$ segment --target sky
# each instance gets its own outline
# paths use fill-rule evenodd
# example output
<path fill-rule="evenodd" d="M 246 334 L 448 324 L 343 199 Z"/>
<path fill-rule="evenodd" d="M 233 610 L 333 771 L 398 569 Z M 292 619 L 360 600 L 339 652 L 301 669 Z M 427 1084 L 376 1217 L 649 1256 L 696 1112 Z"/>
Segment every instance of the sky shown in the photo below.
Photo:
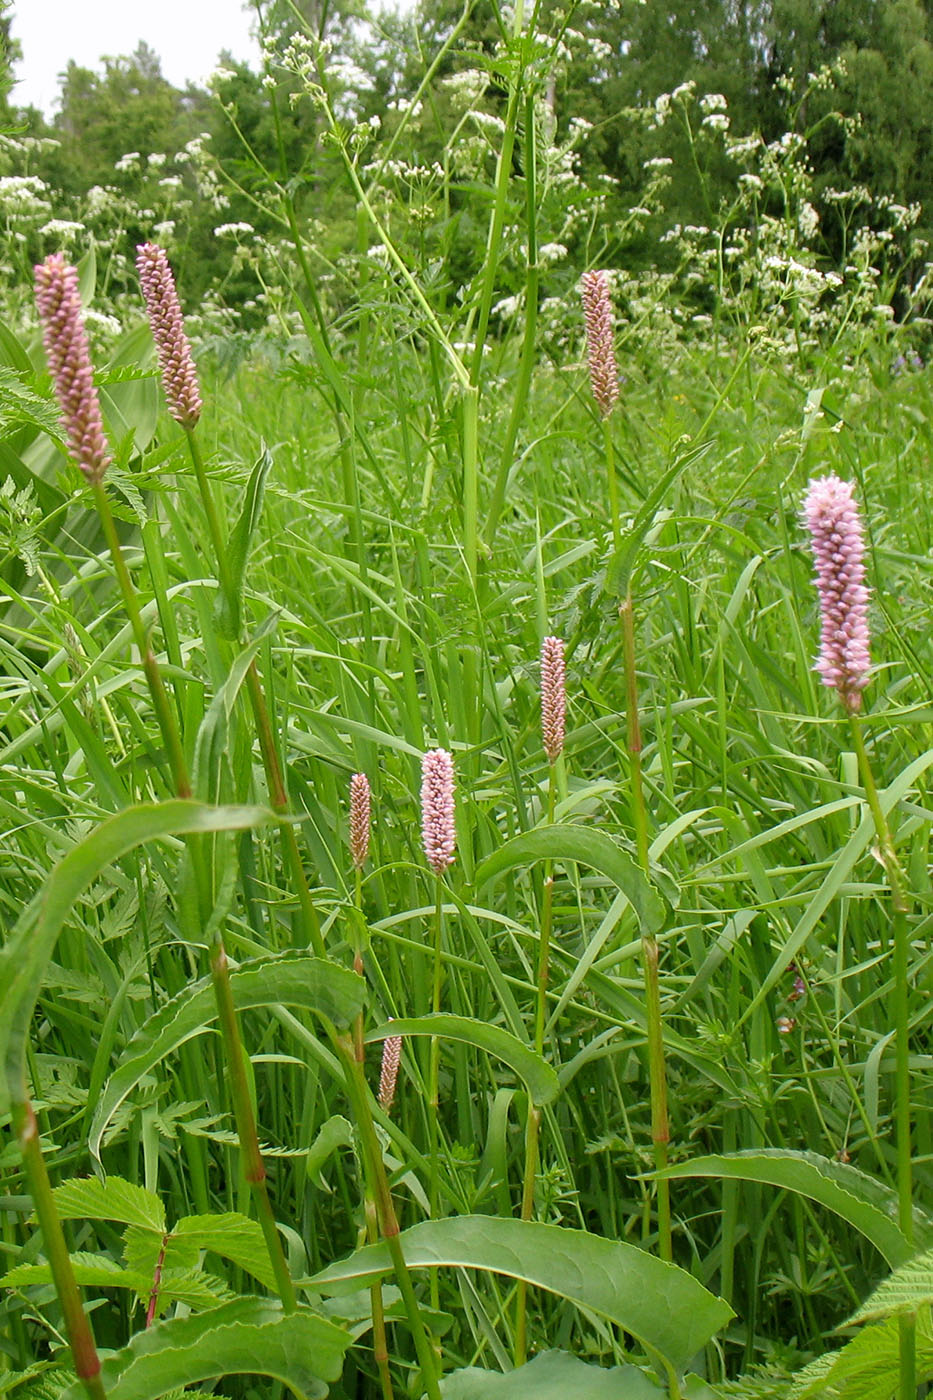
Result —
<path fill-rule="evenodd" d="M 236 59 L 254 60 L 259 52 L 250 32 L 252 9 L 244 9 L 243 0 L 150 0 L 149 4 L 123 0 L 14 0 L 12 34 L 21 44 L 23 55 L 14 72 L 19 81 L 12 94 L 13 103 L 38 106 L 50 116 L 58 95 L 57 74 L 65 69 L 70 58 L 85 67 L 98 68 L 102 55 L 129 55 L 143 39 L 161 56 L 163 76 L 178 87 L 190 79 L 202 83 L 215 67 L 220 49 L 229 49 Z"/>

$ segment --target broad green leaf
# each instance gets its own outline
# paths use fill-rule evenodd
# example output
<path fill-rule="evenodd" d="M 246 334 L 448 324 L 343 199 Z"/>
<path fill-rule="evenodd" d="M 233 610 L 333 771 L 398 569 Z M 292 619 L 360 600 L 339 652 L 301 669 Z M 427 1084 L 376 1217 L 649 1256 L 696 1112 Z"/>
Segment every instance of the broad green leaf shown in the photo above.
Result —
<path fill-rule="evenodd" d="M 911 1259 L 892 1273 L 871 1295 L 849 1320 L 850 1324 L 886 1317 L 898 1312 L 916 1312 L 920 1307 L 933 1305 L 933 1251 L 928 1251 Z"/>
<path fill-rule="evenodd" d="M 429 1035 L 470 1044 L 492 1055 L 510 1066 L 525 1084 L 535 1104 L 541 1106 L 552 1101 L 560 1091 L 560 1082 L 556 1073 L 541 1056 L 514 1036 L 500 1027 L 468 1018 L 444 1013 L 439 1013 L 417 1018 L 405 1018 L 392 1021 L 365 1036 L 368 1042 L 381 1041 L 396 1035 Z"/>
<path fill-rule="evenodd" d="M 302 1400 L 325 1400 L 329 1384 L 339 1379 L 351 1335 L 307 1309 L 284 1315 L 278 1301 L 242 1298 L 195 1316 L 161 1322 L 137 1334 L 126 1348 L 105 1360 L 100 1377 L 109 1400 L 158 1400 L 169 1390 L 211 1378 L 245 1374 L 269 1376 L 288 1386 Z M 83 1387 L 76 1383 L 67 1390 L 62 1400 L 85 1400 Z"/>
<path fill-rule="evenodd" d="M 145 1188 L 128 1182 L 117 1176 L 111 1176 L 102 1181 L 96 1177 L 69 1180 L 56 1188 L 53 1193 L 60 1219 L 107 1220 L 149 1228 L 161 1236 L 167 1230 L 164 1205 L 158 1196 Z"/>
<path fill-rule="evenodd" d="M 556 824 L 534 829 L 503 843 L 477 867 L 475 883 L 477 890 L 495 878 L 519 866 L 543 859 L 558 861 L 571 860 L 594 868 L 612 880 L 629 901 L 644 932 L 657 932 L 663 927 L 666 916 L 665 900 L 655 886 L 645 875 L 634 858 L 604 832 L 583 826 Z"/>
<path fill-rule="evenodd" d="M 187 1240 L 201 1249 L 210 1251 L 234 1263 L 271 1290 L 275 1290 L 275 1276 L 271 1266 L 262 1228 L 257 1222 L 237 1212 L 226 1212 L 221 1214 L 185 1217 L 179 1220 L 172 1232 L 174 1238 Z"/>
<path fill-rule="evenodd" d="M 477 1268 L 520 1279 L 606 1317 L 680 1369 L 733 1316 L 730 1306 L 710 1293 L 688 1273 L 629 1244 L 570 1229 L 512 1218 L 465 1216 L 419 1223 L 400 1235 L 407 1266 Z M 390 1272 L 392 1264 L 385 1244 L 362 1247 L 347 1259 L 326 1268 L 310 1279 L 310 1286 L 325 1291 L 361 1287 Z"/>
<path fill-rule="evenodd" d="M 339 1026 L 347 1026 L 362 1008 L 366 994 L 365 983 L 355 973 L 304 953 L 288 953 L 249 961 L 230 973 L 234 1002 L 239 1011 L 265 1006 L 296 1006 L 323 1015 Z M 166 1004 L 134 1035 L 103 1091 L 91 1125 L 88 1144 L 93 1157 L 99 1161 L 102 1137 L 115 1111 L 146 1073 L 185 1042 L 209 1030 L 218 1017 L 211 978 L 205 978 L 188 988 Z"/>
<path fill-rule="evenodd" d="M 264 443 L 258 458 L 250 474 L 240 514 L 230 534 L 227 555 L 227 566 L 232 596 L 227 596 L 222 590 L 218 600 L 218 624 L 223 634 L 231 639 L 237 639 L 240 634 L 242 598 L 245 581 L 246 567 L 254 533 L 261 515 L 266 479 L 273 464 L 272 456 Z"/>
<path fill-rule="evenodd" d="M 188 800 L 178 799 L 158 804 L 138 804 L 101 823 L 65 855 L 53 869 L 39 895 L 28 907 L 0 952 L 0 1003 L 4 1010 L 0 1022 L 0 1057 L 6 1073 L 0 1083 L 0 1115 L 10 1108 L 10 1091 L 20 1095 L 25 1079 L 25 1047 L 32 1015 L 46 968 L 61 929 L 78 898 L 109 865 L 142 843 L 164 837 L 256 827 L 273 818 L 271 813 L 259 807 L 215 807 Z"/>
<path fill-rule="evenodd" d="M 834 1162 L 815 1153 L 762 1149 L 720 1156 L 710 1155 L 670 1168 L 660 1174 L 669 1178 L 712 1177 L 736 1179 L 765 1183 L 802 1195 L 832 1210 L 872 1243 L 892 1266 L 905 1262 L 913 1251 L 897 1225 L 897 1197 L 894 1191 L 851 1165 Z M 915 1208 L 914 1217 L 918 1244 L 933 1243 L 933 1220 Z"/>
<path fill-rule="evenodd" d="M 644 1372 L 630 1365 L 605 1369 L 589 1365 L 565 1352 L 546 1350 L 529 1363 L 502 1375 L 472 1366 L 446 1376 L 440 1387 L 444 1400 L 566 1400 L 572 1396 L 574 1400 L 656 1400 L 668 1394 L 667 1386 L 663 1390 Z"/>

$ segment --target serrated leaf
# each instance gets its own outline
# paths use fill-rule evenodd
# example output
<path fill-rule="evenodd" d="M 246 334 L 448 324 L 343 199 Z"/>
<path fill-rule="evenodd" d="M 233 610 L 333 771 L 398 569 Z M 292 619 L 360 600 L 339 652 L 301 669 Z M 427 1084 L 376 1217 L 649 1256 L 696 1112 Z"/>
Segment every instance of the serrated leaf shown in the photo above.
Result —
<path fill-rule="evenodd" d="M 96 1288 L 120 1288 L 132 1291 L 141 1302 L 149 1299 L 154 1281 L 154 1272 L 124 1266 L 107 1256 L 76 1251 L 70 1255 L 73 1273 L 79 1287 Z M 234 1296 L 223 1281 L 196 1268 L 162 1269 L 159 1286 L 159 1312 L 177 1300 L 198 1311 L 213 1308 Z M 44 1263 L 18 1265 L 3 1277 L 4 1287 L 18 1288 L 53 1283 L 51 1265 Z"/>
<path fill-rule="evenodd" d="M 165 1209 L 158 1196 L 145 1188 L 131 1183 L 117 1176 L 109 1176 L 103 1181 L 96 1177 L 70 1180 L 54 1189 L 53 1194 L 60 1218 L 68 1220 L 73 1219 L 106 1220 L 148 1228 L 160 1236 L 166 1231 Z"/>
<path fill-rule="evenodd" d="M 564 1351 L 545 1351 L 528 1363 L 502 1375 L 473 1367 L 454 1372 L 445 1378 L 441 1385 L 442 1400 L 567 1400 L 570 1396 L 575 1400 L 656 1400 L 668 1394 L 668 1388 L 661 1389 L 655 1381 L 643 1371 L 629 1365 L 607 1369 L 589 1365 Z"/>
<path fill-rule="evenodd" d="M 668 906 L 655 885 L 648 879 L 633 857 L 604 832 L 579 825 L 554 824 L 529 831 L 503 843 L 478 866 L 475 878 L 477 890 L 495 878 L 519 866 L 545 859 L 556 861 L 570 860 L 592 867 L 612 880 L 631 905 L 643 931 L 655 934 L 664 927 Z"/>
<path fill-rule="evenodd" d="M 237 1212 L 228 1212 L 223 1214 L 184 1217 L 178 1221 L 172 1232 L 172 1238 L 195 1244 L 198 1249 L 211 1251 L 237 1265 L 272 1291 L 275 1287 L 275 1279 L 261 1227 L 258 1223 Z"/>
<path fill-rule="evenodd" d="M 162 1268 L 189 1271 L 198 1268 L 198 1249 L 196 1245 L 183 1239 L 179 1240 L 173 1235 L 161 1235 L 133 1226 L 126 1230 L 123 1237 L 123 1259 L 126 1266 L 133 1271 L 141 1273 L 151 1281 L 160 1262 Z"/>
<path fill-rule="evenodd" d="M 239 1010 L 272 1005 L 296 1006 L 324 1015 L 339 1026 L 347 1026 L 363 1007 L 366 991 L 364 980 L 351 971 L 302 953 L 288 953 L 249 961 L 230 973 L 234 1002 Z M 205 977 L 168 1002 L 134 1035 L 101 1095 L 90 1130 L 89 1145 L 92 1156 L 99 1161 L 102 1137 L 111 1118 L 138 1082 L 157 1063 L 187 1041 L 207 1031 L 218 1018 L 212 981 Z"/>
<path fill-rule="evenodd" d="M 100 824 L 64 856 L 53 869 L 39 895 L 26 910 L 0 951 L 0 1003 L 4 1010 L 0 1022 L 0 1059 L 6 1071 L 0 1081 L 0 1115 L 10 1110 L 11 1094 L 21 1096 L 26 1080 L 25 1051 L 32 1016 L 47 965 L 53 953 L 60 930 L 78 898 L 108 866 L 140 844 L 168 836 L 242 829 L 259 826 L 272 819 L 272 813 L 257 807 L 214 807 L 188 800 L 132 806 Z"/>
<path fill-rule="evenodd" d="M 104 1361 L 100 1378 L 109 1400 L 158 1400 L 170 1390 L 211 1378 L 245 1374 L 269 1376 L 287 1385 L 302 1400 L 325 1400 L 329 1384 L 339 1379 L 351 1335 L 304 1308 L 286 1315 L 277 1300 L 238 1299 L 200 1315 L 158 1323 L 135 1336 L 129 1346 Z M 84 1400 L 84 1388 L 78 1383 L 66 1390 L 64 1400 Z"/>
<path fill-rule="evenodd" d="M 560 1091 L 560 1082 L 554 1069 L 536 1052 L 500 1027 L 468 1018 L 444 1013 L 436 1013 L 422 1017 L 395 1019 L 367 1035 L 366 1042 L 386 1040 L 389 1036 L 430 1035 L 473 1045 L 507 1064 L 525 1084 L 536 1106 L 542 1106 L 552 1101 Z"/>
<path fill-rule="evenodd" d="M 69 1254 L 76 1282 L 81 1286 L 129 1288 L 141 1294 L 151 1289 L 152 1276 L 133 1269 L 128 1269 L 107 1255 L 76 1251 Z M 20 1287 L 51 1283 L 53 1279 L 51 1267 L 47 1262 L 17 1265 L 3 1276 L 4 1287 Z"/>
<path fill-rule="evenodd" d="M 848 1164 L 838 1163 L 811 1152 L 798 1152 L 775 1149 L 759 1149 L 718 1156 L 707 1156 L 670 1168 L 660 1174 L 672 1179 L 709 1176 L 765 1183 L 803 1195 L 838 1214 L 873 1244 L 892 1266 L 905 1262 L 913 1252 L 897 1224 L 898 1203 L 896 1193 L 881 1182 Z M 933 1220 L 915 1207 L 915 1229 L 918 1244 L 933 1243 Z"/>
<path fill-rule="evenodd" d="M 921 1307 L 933 1305 L 933 1251 L 928 1251 L 913 1258 L 895 1270 L 887 1279 L 883 1281 L 849 1320 L 846 1325 L 889 1316 L 896 1313 L 915 1312 Z"/>
<path fill-rule="evenodd" d="M 483 1269 L 526 1281 L 606 1317 L 680 1369 L 733 1316 L 732 1309 L 683 1270 L 629 1244 L 607 1239 L 582 1231 L 516 1219 L 480 1216 L 465 1216 L 419 1223 L 400 1234 L 400 1239 L 408 1268 L 455 1267 Z M 308 1286 L 334 1292 L 348 1285 L 356 1289 L 390 1272 L 393 1265 L 385 1244 L 363 1247 L 345 1260 L 331 1265 L 315 1275 Z"/>
<path fill-rule="evenodd" d="M 867 1327 L 838 1352 L 832 1354 L 828 1365 L 823 1357 L 799 1374 L 790 1390 L 790 1400 L 890 1400 L 898 1392 L 900 1336 L 898 1318 L 889 1318 L 883 1322 Z M 918 1320 L 916 1336 L 916 1379 L 920 1385 L 933 1379 L 933 1339 L 928 1312 L 923 1312 Z"/>

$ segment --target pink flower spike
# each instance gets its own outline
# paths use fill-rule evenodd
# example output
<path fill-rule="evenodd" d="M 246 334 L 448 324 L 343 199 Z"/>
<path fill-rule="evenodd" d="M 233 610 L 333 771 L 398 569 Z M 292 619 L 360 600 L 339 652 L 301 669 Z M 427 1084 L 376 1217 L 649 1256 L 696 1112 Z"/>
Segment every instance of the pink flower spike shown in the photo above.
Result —
<path fill-rule="evenodd" d="M 421 793 L 423 846 L 427 860 L 436 875 L 441 876 L 454 860 L 455 844 L 454 801 L 454 776 L 452 755 L 443 748 L 426 752 L 422 760 L 422 782 Z"/>
<path fill-rule="evenodd" d="M 603 416 L 608 416 L 619 397 L 618 374 L 614 345 L 614 328 L 608 274 L 604 271 L 597 270 L 584 273 L 581 284 L 590 377 L 593 396 Z"/>
<path fill-rule="evenodd" d="M 185 428 L 192 429 L 198 422 L 202 408 L 197 375 L 186 333 L 173 275 L 165 252 L 155 244 L 148 243 L 137 247 L 136 265 L 154 340 L 156 345 L 166 398 L 171 416 Z"/>
<path fill-rule="evenodd" d="M 854 715 L 861 707 L 861 692 L 868 683 L 870 662 L 869 648 L 868 605 L 869 593 L 864 583 L 864 542 L 861 522 L 852 484 L 832 475 L 810 481 L 804 504 L 804 522 L 811 536 L 821 614 L 821 638 L 820 653 L 815 666 L 825 685 L 836 689 L 847 710 Z"/>
<path fill-rule="evenodd" d="M 541 652 L 541 717 L 543 744 L 549 763 L 554 764 L 562 751 L 565 737 L 565 714 L 566 706 L 564 644 L 562 640 L 550 635 L 543 640 Z"/>
<path fill-rule="evenodd" d="M 43 326 L 43 341 L 50 372 L 53 378 L 67 436 L 69 451 L 89 482 L 99 483 L 112 459 L 105 436 L 98 396 L 95 388 L 87 338 L 82 319 L 77 270 L 60 253 L 50 255 L 34 269 L 37 306 Z"/>
<path fill-rule="evenodd" d="M 389 1113 L 394 1100 L 401 1055 L 402 1036 L 389 1036 L 383 1041 L 383 1046 L 378 1096 L 379 1105 L 385 1113 Z"/>
<path fill-rule="evenodd" d="M 368 854 L 370 835 L 370 786 L 366 774 L 358 773 L 351 777 L 350 787 L 349 841 L 352 860 L 355 867 L 359 870 L 364 865 Z"/>

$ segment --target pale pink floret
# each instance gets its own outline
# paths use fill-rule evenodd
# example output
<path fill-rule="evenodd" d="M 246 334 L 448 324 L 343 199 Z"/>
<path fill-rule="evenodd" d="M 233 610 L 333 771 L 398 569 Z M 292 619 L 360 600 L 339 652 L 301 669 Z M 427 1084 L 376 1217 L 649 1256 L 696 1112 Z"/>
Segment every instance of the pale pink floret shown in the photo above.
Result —
<path fill-rule="evenodd" d="M 549 763 L 554 764 L 562 751 L 565 737 L 565 715 L 566 707 L 564 645 L 562 640 L 550 635 L 543 640 L 541 652 L 541 720 L 543 744 Z"/>
<path fill-rule="evenodd" d="M 400 1064 L 402 1036 L 388 1036 L 383 1043 L 383 1047 L 378 1095 L 379 1105 L 386 1114 L 390 1111 L 395 1095 L 396 1085 Z"/>
<path fill-rule="evenodd" d="M 868 611 L 869 592 L 864 583 L 864 545 L 862 527 L 852 484 L 832 475 L 810 481 L 804 504 L 804 521 L 811 536 L 821 613 L 821 645 L 816 667 L 825 685 L 836 689 L 848 711 L 853 714 L 861 708 L 861 692 L 868 683 L 870 669 Z"/>
<path fill-rule="evenodd" d="M 588 362 L 593 396 L 603 416 L 608 416 L 619 397 L 618 374 L 614 345 L 614 328 L 608 274 L 604 271 L 598 270 L 584 273 L 581 285 L 585 324 Z"/>
<path fill-rule="evenodd" d="M 137 247 L 136 265 L 157 350 L 166 398 L 171 416 L 184 427 L 193 428 L 198 422 L 202 408 L 197 375 L 186 333 L 173 275 L 164 250 L 154 244 L 148 243 Z"/>
<path fill-rule="evenodd" d="M 352 861 L 355 867 L 360 868 L 364 865 L 368 854 L 370 835 L 370 787 L 366 774 L 358 773 L 351 777 L 350 788 L 349 841 Z"/>
<path fill-rule="evenodd" d="M 422 781 L 421 794 L 423 847 L 429 864 L 437 875 L 441 876 L 454 860 L 455 844 L 453 760 L 451 754 L 442 748 L 425 753 L 422 760 Z"/>
<path fill-rule="evenodd" d="M 88 480 L 95 483 L 100 481 L 112 459 L 104 433 L 99 400 L 94 383 L 88 343 L 82 320 L 77 271 L 58 253 L 50 255 L 34 268 L 36 300 L 43 327 L 43 340 L 49 369 L 53 378 L 67 436 L 69 451 Z"/>

